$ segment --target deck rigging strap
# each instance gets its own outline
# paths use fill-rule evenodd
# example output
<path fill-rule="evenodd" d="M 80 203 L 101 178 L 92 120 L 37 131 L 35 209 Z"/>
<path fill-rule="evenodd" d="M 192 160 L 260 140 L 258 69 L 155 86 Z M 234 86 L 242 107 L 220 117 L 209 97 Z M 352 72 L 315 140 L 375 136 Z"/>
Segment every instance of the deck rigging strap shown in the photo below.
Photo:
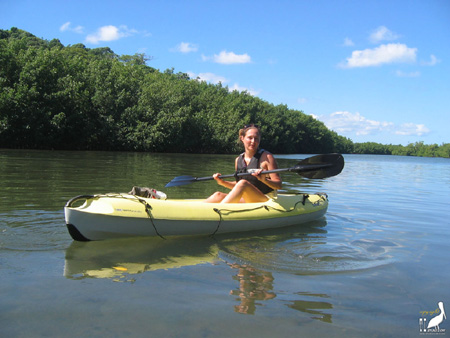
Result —
<path fill-rule="evenodd" d="M 137 199 L 144 205 L 145 209 L 146 212 L 157 235 L 161 238 L 165 240 L 166 238 L 159 233 L 153 220 L 153 216 L 151 212 L 152 208 L 150 204 L 149 204 L 144 200 L 136 196 Z"/>
<path fill-rule="evenodd" d="M 160 234 L 156 227 L 153 220 L 153 216 L 151 212 L 152 208 L 150 204 L 147 203 L 144 199 L 139 197 L 133 194 L 133 198 L 129 198 L 120 194 L 106 194 L 108 195 L 103 195 L 103 197 L 115 197 L 115 198 L 119 197 L 130 200 L 134 201 L 138 200 L 137 201 L 144 205 L 145 211 L 148 217 L 149 218 L 154 229 L 156 234 L 161 238 L 165 240 L 166 238 Z"/>
<path fill-rule="evenodd" d="M 296 202 L 294 206 L 289 210 L 285 210 L 265 205 L 249 209 L 236 210 L 224 209 L 213 208 L 214 212 L 216 212 L 219 216 L 219 221 L 216 230 L 210 235 L 208 236 L 212 237 L 216 234 L 219 229 L 223 219 L 222 215 L 228 215 L 234 213 L 238 213 L 252 211 L 264 208 L 268 211 L 270 209 L 281 212 L 285 212 L 286 213 L 294 211 L 299 203 L 303 205 L 305 205 L 307 198 L 308 200 L 309 194 L 304 193 L 302 194 L 303 198 Z M 227 213 L 222 213 L 225 212 Z"/>

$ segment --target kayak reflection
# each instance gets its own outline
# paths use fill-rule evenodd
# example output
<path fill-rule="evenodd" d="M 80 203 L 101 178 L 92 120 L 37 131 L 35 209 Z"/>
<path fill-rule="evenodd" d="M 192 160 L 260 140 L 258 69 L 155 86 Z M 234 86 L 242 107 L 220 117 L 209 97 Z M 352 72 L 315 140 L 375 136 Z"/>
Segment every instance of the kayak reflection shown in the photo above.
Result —
<path fill-rule="evenodd" d="M 259 258 L 262 250 L 301 238 L 316 237 L 322 235 L 327 232 L 322 228 L 325 224 L 321 222 L 314 222 L 308 226 L 302 225 L 279 229 L 261 231 L 250 234 L 245 237 L 232 234 L 217 236 L 213 239 L 208 237 L 173 238 L 169 240 L 151 237 L 143 238 L 131 238 L 92 242 L 79 242 L 75 241 L 66 249 L 64 275 L 68 279 L 104 278 L 117 282 L 134 282 L 137 274 L 164 269 L 166 270 L 202 264 L 227 264 L 232 270 L 230 275 L 234 282 L 234 288 L 222 291 L 229 292 L 230 297 L 234 297 L 233 308 L 234 312 L 253 315 L 262 306 L 284 306 L 305 313 L 309 318 L 331 323 L 331 314 L 326 311 L 333 308 L 332 303 L 322 301 L 328 295 L 319 295 L 306 292 L 281 293 L 277 295 L 274 276 L 277 270 L 270 260 L 265 265 L 272 268 L 265 269 L 261 267 L 263 262 Z"/>
<path fill-rule="evenodd" d="M 173 239 L 166 241 L 156 238 L 131 238 L 96 242 L 73 242 L 66 251 L 64 273 L 64 277 L 72 279 L 97 278 L 108 278 L 118 282 L 126 281 L 133 282 L 132 275 L 154 270 L 169 269 L 208 263 L 213 264 L 218 258 L 218 249 L 214 241 L 209 238 L 191 238 L 189 242 L 184 239 Z"/>

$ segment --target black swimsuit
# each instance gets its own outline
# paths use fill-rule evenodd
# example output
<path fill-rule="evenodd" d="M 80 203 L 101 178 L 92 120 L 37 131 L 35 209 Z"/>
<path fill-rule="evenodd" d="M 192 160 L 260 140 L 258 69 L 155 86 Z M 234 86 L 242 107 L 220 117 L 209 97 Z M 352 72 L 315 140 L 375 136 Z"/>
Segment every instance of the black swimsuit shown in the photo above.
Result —
<path fill-rule="evenodd" d="M 247 169 L 260 169 L 260 159 L 265 150 L 261 148 L 251 159 L 249 164 L 246 163 L 244 157 L 245 153 L 240 154 L 237 161 L 237 173 L 241 173 L 248 172 Z M 250 176 L 238 177 L 237 180 L 244 179 L 250 182 L 264 194 L 268 194 L 274 190 L 253 176 L 249 175 Z"/>

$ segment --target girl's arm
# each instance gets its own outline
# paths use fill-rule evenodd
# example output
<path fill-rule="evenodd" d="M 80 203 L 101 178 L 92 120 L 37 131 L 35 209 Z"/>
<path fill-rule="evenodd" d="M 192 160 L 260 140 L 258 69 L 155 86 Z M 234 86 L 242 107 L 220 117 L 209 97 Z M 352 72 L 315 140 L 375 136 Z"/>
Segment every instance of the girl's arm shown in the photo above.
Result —
<path fill-rule="evenodd" d="M 218 176 L 222 175 L 219 173 L 217 173 L 213 175 L 214 178 L 218 184 L 225 187 L 229 189 L 233 189 L 233 188 L 236 184 L 236 182 L 234 181 L 226 181 L 218 177 Z M 235 163 L 235 170 L 237 170 L 237 164 L 238 158 L 236 158 Z"/>
<path fill-rule="evenodd" d="M 261 158 L 261 168 L 262 170 L 258 172 L 254 174 L 258 179 L 271 188 L 276 190 L 281 189 L 282 185 L 282 181 L 278 173 L 272 173 L 264 175 L 260 175 L 260 172 L 263 170 L 271 170 L 278 169 L 277 163 L 275 159 L 272 154 L 268 152 L 264 152 Z"/>

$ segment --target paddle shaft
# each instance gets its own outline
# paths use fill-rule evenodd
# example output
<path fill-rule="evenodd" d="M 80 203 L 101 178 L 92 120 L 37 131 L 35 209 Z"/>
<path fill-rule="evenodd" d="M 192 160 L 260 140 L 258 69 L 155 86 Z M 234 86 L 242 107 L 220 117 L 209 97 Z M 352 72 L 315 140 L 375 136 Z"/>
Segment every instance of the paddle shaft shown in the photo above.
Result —
<path fill-rule="evenodd" d="M 294 167 L 288 168 L 283 168 L 263 171 L 259 174 L 265 174 L 290 171 L 288 172 L 306 171 L 310 171 L 320 169 L 331 166 L 331 164 L 318 164 L 316 165 L 298 165 Z M 252 175 L 252 173 L 246 172 L 242 173 L 239 173 L 223 175 L 217 176 L 222 179 L 225 178 L 240 177 Z M 194 176 L 193 181 L 201 181 L 212 180 L 214 179 L 213 175 L 208 177 L 202 177 L 198 178 Z"/>

